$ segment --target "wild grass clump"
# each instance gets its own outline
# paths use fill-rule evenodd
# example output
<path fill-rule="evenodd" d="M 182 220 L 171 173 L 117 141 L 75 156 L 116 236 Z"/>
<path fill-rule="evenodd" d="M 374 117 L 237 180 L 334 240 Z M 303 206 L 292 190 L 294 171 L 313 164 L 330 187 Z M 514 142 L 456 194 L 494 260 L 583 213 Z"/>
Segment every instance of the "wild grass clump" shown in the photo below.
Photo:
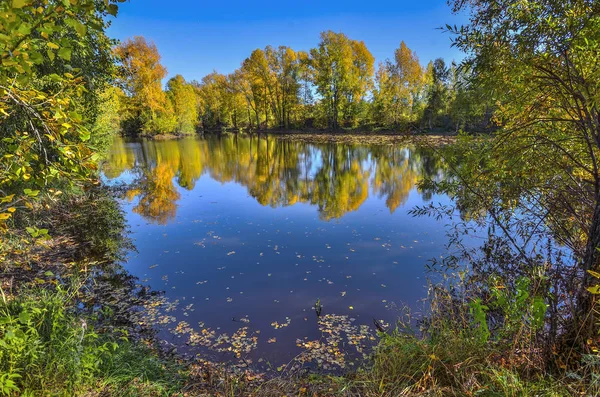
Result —
<path fill-rule="evenodd" d="M 93 319 L 78 315 L 73 292 L 59 288 L 53 289 L 35 289 L 23 291 L 17 296 L 6 296 L 3 292 L 0 304 L 0 395 L 63 395 L 68 396 L 95 393 L 126 395 L 168 395 L 182 385 L 178 366 L 172 362 L 162 360 L 148 348 L 138 343 L 133 343 L 126 338 L 126 333 L 115 329 L 108 333 L 97 332 L 94 328 Z"/>
<path fill-rule="evenodd" d="M 568 396 L 572 394 L 560 381 L 550 378 L 544 378 L 541 373 L 526 378 L 516 370 L 502 365 L 493 360 L 498 353 L 490 344 L 477 341 L 476 336 L 463 329 L 456 329 L 446 324 L 434 334 L 423 337 L 396 331 L 389 335 L 384 335 L 376 351 L 372 368 L 362 371 L 359 378 L 360 391 L 359 395 L 372 396 L 418 396 L 425 395 L 448 396 L 468 396 L 473 395 L 496 396 L 528 396 L 533 395 L 556 396 Z"/>
<path fill-rule="evenodd" d="M 372 365 L 360 371 L 351 383 L 358 396 L 420 396 L 425 395 L 448 396 L 569 396 L 575 395 L 590 396 L 600 395 L 600 357 L 597 353 L 584 355 L 579 362 L 570 363 L 568 368 L 558 362 L 559 354 L 554 358 L 545 356 L 544 340 L 538 336 L 543 332 L 543 318 L 547 314 L 539 310 L 539 297 L 530 292 L 538 288 L 534 280 L 517 279 L 515 290 L 508 291 L 500 279 L 494 279 L 497 290 L 492 289 L 484 301 L 467 290 L 438 285 L 431 288 L 429 315 L 420 324 L 420 331 L 416 331 L 410 320 L 398 323 L 398 328 L 389 334 L 381 333 L 381 339 L 374 353 Z"/>

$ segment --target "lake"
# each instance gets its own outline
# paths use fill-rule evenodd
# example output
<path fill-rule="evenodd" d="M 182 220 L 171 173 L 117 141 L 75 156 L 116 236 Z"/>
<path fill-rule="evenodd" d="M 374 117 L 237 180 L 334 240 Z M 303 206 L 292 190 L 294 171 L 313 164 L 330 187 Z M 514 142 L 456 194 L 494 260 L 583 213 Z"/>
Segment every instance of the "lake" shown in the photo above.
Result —
<path fill-rule="evenodd" d="M 316 365 L 325 369 L 346 368 L 365 355 L 377 339 L 374 320 L 383 327 L 392 327 L 405 306 L 418 314 L 427 292 L 427 261 L 444 253 L 444 221 L 409 215 L 410 208 L 430 202 L 449 204 L 451 199 L 419 190 L 418 183 L 424 176 L 443 178 L 443 164 L 432 151 L 411 146 L 300 142 L 271 136 L 217 135 L 164 141 L 116 139 L 103 170 L 105 183 L 126 185 L 122 203 L 137 251 L 129 253 L 125 268 L 151 289 L 165 292 L 151 310 L 150 320 L 166 339 L 190 353 L 200 352 L 220 362 L 242 362 L 286 370 L 289 362 Z"/>

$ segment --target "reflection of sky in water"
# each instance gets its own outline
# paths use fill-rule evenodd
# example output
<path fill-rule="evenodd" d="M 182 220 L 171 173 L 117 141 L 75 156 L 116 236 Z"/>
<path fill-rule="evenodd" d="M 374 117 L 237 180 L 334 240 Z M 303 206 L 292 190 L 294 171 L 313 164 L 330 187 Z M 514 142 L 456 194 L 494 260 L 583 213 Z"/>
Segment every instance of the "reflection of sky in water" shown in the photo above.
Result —
<path fill-rule="evenodd" d="M 442 223 L 430 218 L 413 218 L 406 211 L 426 202 L 415 184 L 425 172 L 441 175 L 439 163 L 427 153 L 405 148 L 334 145 L 308 145 L 296 142 L 284 143 L 269 137 L 269 142 L 230 137 L 191 139 L 176 141 L 115 142 L 104 175 L 110 183 L 125 182 L 131 186 L 123 204 L 138 252 L 129 254 L 127 269 L 155 290 L 165 290 L 167 299 L 179 302 L 171 328 L 184 321 L 197 332 L 201 332 L 200 323 L 216 332 L 232 334 L 243 325 L 249 328 L 248 334 L 259 329 L 257 350 L 248 357 L 260 357 L 275 363 L 287 362 L 302 350 L 296 344 L 320 339 L 313 306 L 319 298 L 325 314 L 348 315 L 353 326 L 367 325 L 372 328 L 374 317 L 392 324 L 399 312 L 391 307 L 405 304 L 418 311 L 426 292 L 424 265 L 428 259 L 443 253 L 445 238 Z M 448 198 L 433 195 L 432 202 L 448 203 Z M 230 360 L 231 352 L 218 353 L 218 359 Z M 288 326 L 271 325 L 290 322 Z"/>

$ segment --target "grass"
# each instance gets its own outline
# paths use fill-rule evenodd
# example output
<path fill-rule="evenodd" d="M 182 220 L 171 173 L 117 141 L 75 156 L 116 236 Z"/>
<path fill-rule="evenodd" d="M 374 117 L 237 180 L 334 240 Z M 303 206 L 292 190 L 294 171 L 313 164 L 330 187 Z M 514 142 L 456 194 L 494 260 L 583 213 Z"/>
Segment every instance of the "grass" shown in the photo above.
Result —
<path fill-rule="evenodd" d="M 570 390 L 558 380 L 536 374 L 526 379 L 518 372 L 495 362 L 493 358 L 496 352 L 488 346 L 477 342 L 474 336 L 468 336 L 456 329 L 449 328 L 434 337 L 419 338 L 413 335 L 406 335 L 397 332 L 389 336 L 384 337 L 378 347 L 372 369 L 361 372 L 362 396 L 417 396 L 424 395 L 447 396 L 530 396 L 534 395 L 553 396 L 568 396 L 572 395 Z"/>
<path fill-rule="evenodd" d="M 94 329 L 94 319 L 77 313 L 74 290 L 58 289 L 36 288 L 22 291 L 14 296 L 3 295 L 0 304 L 0 375 L 0 395 L 55 395 L 60 396 L 85 395 L 92 392 L 127 396 L 142 395 L 168 395 L 181 388 L 183 379 L 179 372 L 183 369 L 173 361 L 160 359 L 155 351 L 126 337 L 126 333 L 113 328 L 109 331 Z"/>

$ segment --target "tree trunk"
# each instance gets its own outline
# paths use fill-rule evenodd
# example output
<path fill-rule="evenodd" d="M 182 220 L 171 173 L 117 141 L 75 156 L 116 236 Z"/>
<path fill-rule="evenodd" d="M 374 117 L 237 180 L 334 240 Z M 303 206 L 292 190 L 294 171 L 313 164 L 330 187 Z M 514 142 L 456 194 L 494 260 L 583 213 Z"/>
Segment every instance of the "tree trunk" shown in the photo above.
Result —
<path fill-rule="evenodd" d="M 268 100 L 265 95 L 265 110 L 264 108 L 265 114 L 265 129 L 268 129 Z M 266 91 L 265 92 L 266 94 Z"/>
<path fill-rule="evenodd" d="M 577 328 L 579 336 L 578 339 L 584 343 L 593 334 L 597 319 L 595 315 L 593 305 L 595 296 L 586 289 L 594 285 L 600 284 L 600 280 L 592 276 L 588 271 L 594 271 L 598 272 L 600 270 L 599 261 L 600 258 L 598 249 L 600 246 L 600 197 L 596 196 L 596 203 L 589 231 L 588 240 L 586 247 L 582 265 L 583 277 L 577 298 L 577 313 L 574 326 Z"/>

